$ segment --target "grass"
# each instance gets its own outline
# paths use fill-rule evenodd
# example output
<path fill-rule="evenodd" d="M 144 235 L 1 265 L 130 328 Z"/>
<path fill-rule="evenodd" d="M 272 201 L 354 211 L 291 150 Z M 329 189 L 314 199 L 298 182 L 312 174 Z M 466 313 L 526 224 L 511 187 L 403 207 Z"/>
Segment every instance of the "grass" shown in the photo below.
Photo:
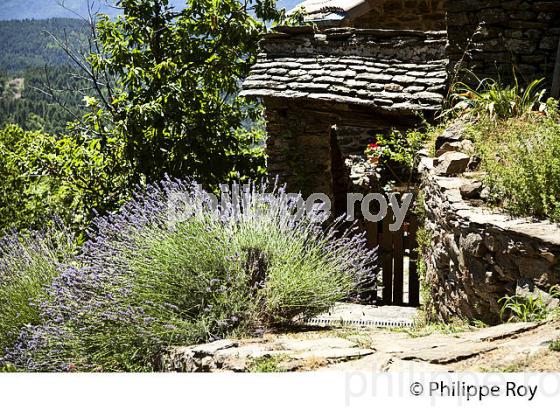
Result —
<path fill-rule="evenodd" d="M 545 92 L 541 86 L 544 79 L 534 80 L 525 87 L 521 87 L 515 75 L 513 85 L 505 85 L 500 82 L 490 78 L 478 79 L 478 83 L 477 87 L 473 87 L 463 82 L 458 82 L 453 84 L 450 96 L 450 101 L 451 107 L 444 116 L 447 115 L 457 116 L 466 113 L 474 117 L 488 116 L 494 119 L 503 119 L 519 117 L 538 109 L 543 99 Z"/>
<path fill-rule="evenodd" d="M 290 358 L 286 355 L 275 355 L 271 356 L 265 356 L 253 359 L 248 368 L 249 372 L 254 373 L 278 373 L 287 371 L 285 367 L 282 367 L 282 364 L 287 362 Z"/>
<path fill-rule="evenodd" d="M 498 301 L 502 306 L 500 312 L 501 320 L 527 322 L 537 322 L 546 320 L 553 317 L 558 314 L 559 308 L 549 308 L 540 293 L 536 296 L 532 295 L 519 295 L 505 296 Z M 560 286 L 556 285 L 550 288 L 549 293 L 553 297 L 560 298 Z"/>
<path fill-rule="evenodd" d="M 534 354 L 528 354 L 523 358 L 513 361 L 506 365 L 499 363 L 492 364 L 479 367 L 478 371 L 484 372 L 501 373 L 541 372 L 557 372 L 560 367 L 560 355 L 555 351 L 549 350 L 545 350 Z"/>
<path fill-rule="evenodd" d="M 470 323 L 459 319 L 453 321 L 449 323 L 433 320 L 435 319 L 426 320 L 420 310 L 420 317 L 415 322 L 413 328 L 395 328 L 391 330 L 395 332 L 405 333 L 413 338 L 417 338 L 429 336 L 435 333 L 450 335 L 472 331 L 486 326 L 485 324 L 479 321 L 474 321 Z"/>
<path fill-rule="evenodd" d="M 553 341 L 549 344 L 549 350 L 553 351 L 554 352 L 560 352 L 560 339 L 557 339 Z"/>

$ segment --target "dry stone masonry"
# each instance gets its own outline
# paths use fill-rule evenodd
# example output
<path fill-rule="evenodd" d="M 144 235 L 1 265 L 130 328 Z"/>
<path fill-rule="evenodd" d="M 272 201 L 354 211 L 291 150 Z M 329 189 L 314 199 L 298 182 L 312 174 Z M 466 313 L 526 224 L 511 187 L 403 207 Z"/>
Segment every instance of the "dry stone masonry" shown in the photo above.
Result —
<path fill-rule="evenodd" d="M 273 175 L 277 175 L 293 189 L 304 193 L 321 192 L 330 196 L 338 207 L 344 200 L 342 196 L 345 192 L 374 189 L 375 176 L 363 153 L 366 146 L 378 134 L 393 128 L 410 128 L 419 122 L 418 112 L 423 112 L 428 119 L 441 109 L 447 82 L 445 51 L 446 38 L 443 32 L 396 31 L 392 30 L 360 30 L 352 28 L 335 28 L 318 31 L 310 27 L 291 27 L 265 36 L 260 44 L 261 53 L 249 76 L 244 83 L 242 96 L 261 98 L 265 104 L 268 134 L 267 151 L 269 157 L 268 170 Z"/>
<path fill-rule="evenodd" d="M 322 100 L 337 103 L 362 105 L 377 109 L 413 114 L 415 110 L 426 111 L 436 111 L 440 109 L 446 87 L 445 35 L 441 32 L 393 31 L 342 29 L 329 29 L 317 34 L 312 27 L 282 28 L 282 32 L 267 35 L 260 44 L 262 52 L 244 84 L 242 95 L 248 96 Z"/>
<path fill-rule="evenodd" d="M 346 192 L 378 192 L 379 170 L 365 159 L 364 148 L 378 136 L 392 129 L 406 130 L 417 126 L 421 116 L 431 121 L 441 109 L 451 81 L 459 79 L 458 68 L 470 68 L 480 77 L 511 79 L 514 68 L 521 85 L 535 78 L 545 78 L 546 87 L 550 90 L 560 35 L 560 0 L 308 0 L 301 4 L 305 9 L 305 19 L 314 25 L 278 29 L 261 40 L 258 58 L 243 86 L 243 96 L 259 99 L 265 104 L 268 136 L 267 147 L 269 174 L 287 183 L 290 190 L 306 194 L 321 192 L 331 196 L 337 214 L 344 210 Z M 478 179 L 465 179 L 462 173 L 476 168 L 478 159 L 470 156 L 473 142 L 461 140 L 459 130 L 450 129 L 438 140 L 437 158 L 425 175 L 428 218 L 434 237 L 429 269 L 429 278 L 439 315 L 447 320 L 453 317 L 477 318 L 491 323 L 499 321 L 498 299 L 524 286 L 544 289 L 560 281 L 560 235 L 558 226 L 509 218 L 478 206 L 488 191 Z"/>
<path fill-rule="evenodd" d="M 546 294 L 552 286 L 560 283 L 560 226 L 545 221 L 535 222 L 528 219 L 515 219 L 499 211 L 486 208 L 481 198 L 483 194 L 482 175 L 466 172 L 470 156 L 463 153 L 450 151 L 441 154 L 438 159 L 424 158 L 421 165 L 427 218 L 426 227 L 431 237 L 431 244 L 428 250 L 428 265 L 426 281 L 429 285 L 437 314 L 446 321 L 455 318 L 478 319 L 491 324 L 500 322 L 500 299 L 508 295 L 533 293 L 543 295 L 546 303 Z M 450 133 L 458 135 L 460 126 Z M 445 138 L 452 138 L 448 130 Z"/>
<path fill-rule="evenodd" d="M 486 77 L 497 78 L 499 74 L 504 80 L 511 77 L 514 66 L 521 83 L 538 78 L 546 78 L 548 90 L 550 90 L 560 35 L 560 1 L 516 0 L 449 0 L 447 4 L 447 19 L 449 43 L 447 51 L 452 67 L 464 59 L 468 66 L 474 69 L 475 73 L 482 78 Z"/>

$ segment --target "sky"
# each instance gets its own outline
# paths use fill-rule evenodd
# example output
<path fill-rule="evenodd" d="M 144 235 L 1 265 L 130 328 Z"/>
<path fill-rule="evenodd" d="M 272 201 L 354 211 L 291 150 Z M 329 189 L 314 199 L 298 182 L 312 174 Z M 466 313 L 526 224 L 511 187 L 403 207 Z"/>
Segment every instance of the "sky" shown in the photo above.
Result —
<path fill-rule="evenodd" d="M 58 4 L 63 0 L 0 0 L 0 20 L 23 19 L 41 19 L 57 17 L 77 17 L 73 13 L 63 8 Z M 87 15 L 87 0 L 64 0 L 66 6 L 81 15 Z M 303 0 L 278 0 L 278 7 L 290 9 Z M 109 14 L 114 14 L 117 12 L 109 7 L 105 6 L 100 10 Z M 185 3 L 185 0 L 169 0 L 172 5 L 179 6 Z M 92 0 L 102 7 L 106 0 Z"/>

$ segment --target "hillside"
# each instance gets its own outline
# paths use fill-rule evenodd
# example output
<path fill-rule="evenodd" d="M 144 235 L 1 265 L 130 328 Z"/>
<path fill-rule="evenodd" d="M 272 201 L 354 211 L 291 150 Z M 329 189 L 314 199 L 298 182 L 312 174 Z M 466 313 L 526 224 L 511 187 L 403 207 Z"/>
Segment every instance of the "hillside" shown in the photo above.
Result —
<path fill-rule="evenodd" d="M 59 5 L 60 0 L 3 0 L 0 10 L 0 20 L 45 19 L 49 18 L 62 17 L 71 18 L 76 16 L 75 12 L 80 15 L 87 15 L 87 0 L 65 0 L 65 6 L 72 11 L 67 10 Z M 95 9 L 113 16 L 118 14 L 118 11 L 113 8 L 107 6 L 106 3 L 113 1 L 101 0 L 93 0 L 96 5 Z M 281 0 L 277 3 L 279 8 L 291 9 L 295 5 L 303 0 Z M 185 4 L 185 0 L 170 0 L 170 4 L 176 7 L 180 7 Z"/>
<path fill-rule="evenodd" d="M 68 35 L 70 43 L 79 44 L 80 40 L 84 38 L 85 28 L 83 23 L 76 19 L 48 19 L 46 20 L 0 21 L 0 72 L 12 73 L 34 67 L 55 66 L 68 63 L 68 58 L 48 33 L 53 33 L 58 39 Z"/>
<path fill-rule="evenodd" d="M 51 33 L 59 38 L 67 37 L 74 47 L 78 47 L 81 41 L 85 40 L 85 28 L 82 22 L 76 19 L 49 19 L 45 20 L 0 21 L 0 127 L 10 123 L 17 123 L 25 129 L 43 128 L 51 132 L 62 132 L 65 128 L 66 122 L 74 118 L 53 99 L 39 90 L 45 89 L 46 77 L 45 71 L 49 73 L 49 80 L 56 89 L 74 88 L 76 82 L 70 74 L 73 69 L 67 56 L 56 44 L 52 37 L 47 32 Z M 73 92 L 58 93 L 57 97 L 77 113 L 81 112 L 81 95 Z"/>
<path fill-rule="evenodd" d="M 0 10 L 0 20 L 46 19 L 58 17 L 73 18 L 77 17 L 74 13 L 82 15 L 87 15 L 87 0 L 65 0 L 65 5 L 68 10 L 60 6 L 61 0 L 3 0 Z M 104 6 L 105 0 L 100 1 L 96 0 L 98 7 L 102 12 L 115 15 L 116 11 L 110 7 Z"/>

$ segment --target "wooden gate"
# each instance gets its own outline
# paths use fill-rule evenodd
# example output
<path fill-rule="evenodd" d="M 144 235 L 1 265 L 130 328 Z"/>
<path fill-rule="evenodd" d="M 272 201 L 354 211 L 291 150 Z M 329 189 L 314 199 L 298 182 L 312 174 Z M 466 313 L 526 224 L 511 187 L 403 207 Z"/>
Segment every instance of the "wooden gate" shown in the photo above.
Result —
<path fill-rule="evenodd" d="M 382 279 L 382 295 L 381 304 L 390 305 L 413 306 L 419 306 L 419 279 L 417 270 L 418 246 L 416 237 L 418 226 L 417 218 L 409 213 L 399 231 L 391 232 L 388 226 L 395 220 L 390 206 L 387 215 L 383 220 L 377 223 L 366 221 L 365 225 L 368 241 L 368 246 L 373 247 L 379 246 L 379 260 L 381 265 Z"/>

